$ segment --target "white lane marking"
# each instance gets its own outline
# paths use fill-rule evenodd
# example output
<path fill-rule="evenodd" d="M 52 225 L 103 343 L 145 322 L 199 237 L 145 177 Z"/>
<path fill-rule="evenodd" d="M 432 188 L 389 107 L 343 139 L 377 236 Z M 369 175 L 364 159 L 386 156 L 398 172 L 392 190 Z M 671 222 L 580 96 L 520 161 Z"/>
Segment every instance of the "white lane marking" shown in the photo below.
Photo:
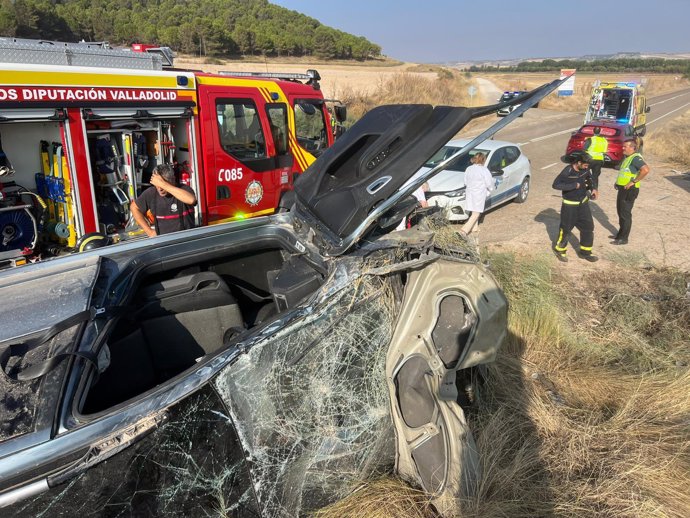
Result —
<path fill-rule="evenodd" d="M 548 165 L 541 168 L 541 170 L 544 170 L 556 165 L 558 165 L 558 162 L 554 163 Z"/>
<path fill-rule="evenodd" d="M 661 116 L 657 118 L 652 121 L 647 122 L 647 124 L 651 124 L 658 121 L 663 118 L 675 112 L 685 108 L 685 107 L 690 106 L 690 102 L 689 102 Z"/>
<path fill-rule="evenodd" d="M 666 102 L 677 98 L 682 97 L 689 94 L 690 92 L 685 92 L 687 93 L 680 94 L 675 96 L 649 105 L 651 107 L 655 106 L 659 104 L 662 104 Z"/>
<path fill-rule="evenodd" d="M 553 137 L 561 135 L 568 133 L 572 133 L 572 132 L 577 130 L 582 126 L 576 126 L 578 127 L 571 128 L 547 135 L 535 138 L 523 143 L 519 143 L 521 146 L 532 143 L 537 142 Z"/>

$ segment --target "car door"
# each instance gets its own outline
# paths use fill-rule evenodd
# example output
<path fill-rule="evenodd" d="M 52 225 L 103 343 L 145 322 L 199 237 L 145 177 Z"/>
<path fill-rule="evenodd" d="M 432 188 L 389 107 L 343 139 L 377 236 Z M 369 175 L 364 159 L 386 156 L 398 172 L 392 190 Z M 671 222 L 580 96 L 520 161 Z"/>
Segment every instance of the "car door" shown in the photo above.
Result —
<path fill-rule="evenodd" d="M 213 117 L 207 114 L 203 126 L 207 143 L 203 150 L 206 172 L 204 179 L 205 190 L 208 194 L 208 223 L 215 223 L 273 212 L 277 203 L 281 182 L 289 183 L 289 167 L 279 168 L 276 159 L 278 146 L 273 143 L 273 132 L 267 119 L 267 102 L 259 93 L 251 89 L 245 89 L 230 96 L 225 89 L 208 87 L 206 91 L 206 103 L 213 109 Z"/>
<path fill-rule="evenodd" d="M 491 173 L 494 181 L 494 188 L 486 201 L 486 209 L 498 203 L 503 198 L 507 185 L 506 181 L 508 177 L 506 173 L 505 165 L 507 160 L 505 151 L 506 147 L 499 147 L 498 149 L 494 150 L 489 159 L 487 166 Z"/>
<path fill-rule="evenodd" d="M 519 148 L 515 146 L 506 146 L 504 149 L 504 156 L 505 158 L 503 167 L 505 180 L 504 180 L 507 197 L 511 197 L 516 193 L 520 183 L 521 183 L 521 166 L 519 162 L 521 155 Z"/>

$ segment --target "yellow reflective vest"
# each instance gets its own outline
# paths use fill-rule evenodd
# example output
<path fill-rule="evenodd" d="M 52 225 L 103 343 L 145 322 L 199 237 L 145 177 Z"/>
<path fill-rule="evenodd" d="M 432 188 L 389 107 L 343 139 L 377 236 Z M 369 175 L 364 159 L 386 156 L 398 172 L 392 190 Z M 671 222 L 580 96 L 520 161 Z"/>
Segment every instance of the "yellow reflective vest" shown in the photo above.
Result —
<path fill-rule="evenodd" d="M 637 173 L 633 173 L 630 169 L 630 165 L 635 157 L 640 157 L 642 160 L 642 155 L 639 153 L 633 153 L 632 155 L 625 157 L 621 163 L 616 182 L 616 185 L 622 186 L 626 185 L 637 176 Z M 641 182 L 636 182 L 634 187 L 639 188 Z"/>
<path fill-rule="evenodd" d="M 608 142 L 606 138 L 597 135 L 593 135 L 590 139 L 590 144 L 587 150 L 587 154 L 588 153 L 592 159 L 597 160 L 604 161 L 604 155 L 608 148 Z"/>

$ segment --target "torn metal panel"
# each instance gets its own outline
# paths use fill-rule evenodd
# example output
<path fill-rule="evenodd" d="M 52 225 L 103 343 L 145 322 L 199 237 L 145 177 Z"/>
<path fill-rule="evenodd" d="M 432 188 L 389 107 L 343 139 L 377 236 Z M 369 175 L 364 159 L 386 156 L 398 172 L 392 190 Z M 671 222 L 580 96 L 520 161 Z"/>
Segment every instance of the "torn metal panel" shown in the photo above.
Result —
<path fill-rule="evenodd" d="M 457 402 L 456 371 L 493 360 L 506 335 L 507 301 L 483 266 L 443 258 L 421 270 L 410 272 L 400 316 L 387 356 L 386 371 L 397 441 L 396 469 L 399 475 L 417 482 L 431 495 L 438 510 L 444 513 L 451 512 L 455 498 L 473 493 L 479 474 L 479 459 L 477 450 L 463 411 Z"/>

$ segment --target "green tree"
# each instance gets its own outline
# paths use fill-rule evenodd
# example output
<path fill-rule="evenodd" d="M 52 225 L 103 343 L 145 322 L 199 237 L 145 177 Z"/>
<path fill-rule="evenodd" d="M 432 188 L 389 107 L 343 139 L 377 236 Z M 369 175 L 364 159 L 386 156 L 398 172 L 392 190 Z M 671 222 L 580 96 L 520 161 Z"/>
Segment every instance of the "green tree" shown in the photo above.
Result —
<path fill-rule="evenodd" d="M 15 36 L 17 22 L 14 2 L 11 0 L 2 0 L 0 3 L 0 36 L 5 37 L 11 37 Z"/>

